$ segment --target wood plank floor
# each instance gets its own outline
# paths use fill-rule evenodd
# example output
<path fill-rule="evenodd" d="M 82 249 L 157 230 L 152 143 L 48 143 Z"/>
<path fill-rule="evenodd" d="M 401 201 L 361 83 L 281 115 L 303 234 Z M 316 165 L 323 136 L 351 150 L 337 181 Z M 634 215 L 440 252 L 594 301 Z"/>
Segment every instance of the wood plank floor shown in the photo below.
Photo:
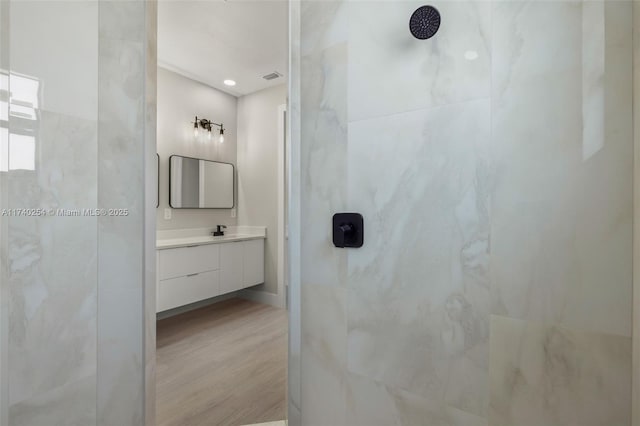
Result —
<path fill-rule="evenodd" d="M 286 409 L 287 315 L 285 310 L 241 299 L 230 299 L 213 305 L 165 319 L 157 322 L 157 426 L 234 426 L 280 420 L 285 419 Z"/>

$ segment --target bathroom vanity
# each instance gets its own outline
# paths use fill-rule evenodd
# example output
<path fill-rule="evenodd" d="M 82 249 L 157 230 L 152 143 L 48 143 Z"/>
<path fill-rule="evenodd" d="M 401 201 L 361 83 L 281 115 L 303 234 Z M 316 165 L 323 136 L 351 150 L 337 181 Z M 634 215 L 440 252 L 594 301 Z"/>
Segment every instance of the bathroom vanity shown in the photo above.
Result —
<path fill-rule="evenodd" d="M 213 237 L 206 232 L 199 235 L 196 229 L 190 233 L 174 234 L 167 232 L 158 235 L 157 244 L 157 297 L 156 312 L 160 312 L 263 283 L 264 279 L 264 244 L 266 233 L 264 227 L 232 227 L 226 235 Z"/>

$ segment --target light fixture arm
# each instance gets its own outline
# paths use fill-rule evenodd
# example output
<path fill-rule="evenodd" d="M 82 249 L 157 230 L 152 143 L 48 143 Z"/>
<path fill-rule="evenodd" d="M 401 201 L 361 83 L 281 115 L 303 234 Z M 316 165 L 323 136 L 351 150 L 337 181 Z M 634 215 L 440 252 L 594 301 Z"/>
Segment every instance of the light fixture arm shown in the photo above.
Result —
<path fill-rule="evenodd" d="M 224 131 L 224 127 L 223 123 L 215 123 L 208 119 L 199 119 L 196 115 L 194 123 L 193 121 L 193 123 L 195 127 L 201 127 L 206 130 L 211 131 L 212 130 L 212 126 L 218 126 L 223 135 Z"/>

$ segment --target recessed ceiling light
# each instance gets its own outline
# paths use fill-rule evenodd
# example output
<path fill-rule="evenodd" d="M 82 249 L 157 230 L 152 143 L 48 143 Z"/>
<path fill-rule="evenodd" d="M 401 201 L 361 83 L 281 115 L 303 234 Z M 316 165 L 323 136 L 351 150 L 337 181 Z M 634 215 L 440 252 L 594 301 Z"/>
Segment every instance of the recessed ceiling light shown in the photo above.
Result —
<path fill-rule="evenodd" d="M 237 83 L 233 80 L 227 79 L 228 80 L 224 80 L 224 84 L 228 86 L 235 86 L 236 84 Z"/>

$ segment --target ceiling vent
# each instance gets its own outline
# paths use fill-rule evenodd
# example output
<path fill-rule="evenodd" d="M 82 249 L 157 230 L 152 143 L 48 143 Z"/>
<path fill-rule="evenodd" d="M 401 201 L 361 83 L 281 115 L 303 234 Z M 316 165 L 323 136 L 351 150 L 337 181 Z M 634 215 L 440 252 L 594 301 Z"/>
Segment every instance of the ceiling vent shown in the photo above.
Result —
<path fill-rule="evenodd" d="M 275 71 L 271 73 L 263 76 L 263 79 L 268 80 L 273 80 L 278 78 L 282 76 L 283 75 L 276 71 Z"/>

